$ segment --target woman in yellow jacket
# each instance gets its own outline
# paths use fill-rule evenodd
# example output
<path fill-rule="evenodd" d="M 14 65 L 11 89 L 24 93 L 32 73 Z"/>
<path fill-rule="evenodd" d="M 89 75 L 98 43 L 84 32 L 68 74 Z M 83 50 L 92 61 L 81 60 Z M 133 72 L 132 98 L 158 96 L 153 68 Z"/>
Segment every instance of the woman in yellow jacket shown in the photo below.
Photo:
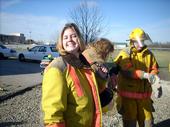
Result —
<path fill-rule="evenodd" d="M 84 45 L 82 41 L 80 32 L 77 26 L 73 23 L 68 23 L 70 24 L 66 24 L 62 31 L 58 41 L 57 46 L 59 52 L 61 56 L 55 59 L 48 68 L 44 74 L 42 88 L 42 109 L 44 113 L 44 123 L 46 127 L 102 127 L 102 114 L 100 101 L 99 94 L 99 90 L 105 88 L 106 81 L 97 77 L 91 68 L 90 65 L 82 54 L 81 54 L 84 49 Z M 105 75 L 106 69 L 101 67 L 101 73 L 104 72 L 103 75 Z"/>
<path fill-rule="evenodd" d="M 121 70 L 119 74 L 118 75 L 118 93 L 119 97 L 118 100 L 118 104 L 121 108 L 121 112 L 123 116 L 123 121 L 124 127 L 136 127 L 136 123 L 138 122 L 139 127 L 151 127 L 152 125 L 153 120 L 152 115 L 152 108 L 151 95 L 152 89 L 151 84 L 153 84 L 156 79 L 155 78 L 158 72 L 158 65 L 156 60 L 153 54 L 147 47 L 144 42 L 149 39 L 148 35 L 141 29 L 140 28 L 136 28 L 131 32 L 130 37 L 130 47 L 128 47 L 122 50 L 115 59 L 114 61 L 120 66 Z"/>

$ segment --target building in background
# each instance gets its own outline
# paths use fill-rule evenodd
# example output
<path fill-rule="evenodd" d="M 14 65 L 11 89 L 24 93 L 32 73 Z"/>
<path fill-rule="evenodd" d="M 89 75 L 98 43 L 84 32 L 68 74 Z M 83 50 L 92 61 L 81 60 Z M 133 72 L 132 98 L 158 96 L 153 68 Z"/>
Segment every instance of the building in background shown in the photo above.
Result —
<path fill-rule="evenodd" d="M 128 46 L 127 43 L 116 43 L 115 41 L 114 46 L 114 48 L 117 49 L 122 49 Z"/>
<path fill-rule="evenodd" d="M 18 44 L 16 43 L 24 44 L 25 42 L 26 36 L 25 38 L 24 34 L 20 33 L 14 33 L 10 35 L 0 34 L 0 41 L 4 44 Z"/>

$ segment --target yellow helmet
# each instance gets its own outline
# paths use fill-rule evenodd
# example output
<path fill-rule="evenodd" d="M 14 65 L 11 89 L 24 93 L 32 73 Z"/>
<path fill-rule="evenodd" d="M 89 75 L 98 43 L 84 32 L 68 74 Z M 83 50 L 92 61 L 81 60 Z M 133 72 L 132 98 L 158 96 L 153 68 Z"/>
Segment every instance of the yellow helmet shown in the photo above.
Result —
<path fill-rule="evenodd" d="M 135 40 L 133 41 L 138 40 L 146 40 L 146 35 L 144 31 L 140 28 L 137 28 L 133 29 L 129 36 L 130 41 L 131 40 Z"/>

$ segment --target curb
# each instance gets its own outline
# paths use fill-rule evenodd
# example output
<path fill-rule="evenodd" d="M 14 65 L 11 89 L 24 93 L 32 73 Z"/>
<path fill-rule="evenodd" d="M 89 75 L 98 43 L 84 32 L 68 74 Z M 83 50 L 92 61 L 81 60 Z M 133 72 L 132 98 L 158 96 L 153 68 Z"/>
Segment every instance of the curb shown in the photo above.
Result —
<path fill-rule="evenodd" d="M 40 83 L 41 84 L 37 84 L 33 86 L 28 87 L 14 91 L 10 93 L 8 93 L 5 95 L 0 96 L 0 103 L 1 103 L 6 100 L 7 100 L 16 96 L 24 93 L 31 90 L 36 87 L 42 84 Z"/>

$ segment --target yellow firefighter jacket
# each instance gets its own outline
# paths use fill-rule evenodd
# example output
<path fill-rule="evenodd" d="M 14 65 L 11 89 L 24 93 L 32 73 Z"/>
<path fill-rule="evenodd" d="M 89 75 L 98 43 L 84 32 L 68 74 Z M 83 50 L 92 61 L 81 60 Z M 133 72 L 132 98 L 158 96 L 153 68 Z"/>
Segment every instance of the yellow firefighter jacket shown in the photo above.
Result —
<path fill-rule="evenodd" d="M 107 83 L 103 80 L 97 79 L 94 73 L 91 69 L 87 64 L 88 63 L 83 63 L 76 59 L 71 57 L 72 56 L 68 56 L 64 61 L 66 60 L 66 63 L 64 62 L 62 57 L 59 57 L 54 60 L 51 65 L 45 73 L 43 78 L 42 91 L 42 109 L 44 113 L 44 123 L 48 125 L 56 123 L 65 123 L 66 127 L 101 127 L 102 125 L 101 121 L 102 119 L 102 112 L 100 102 L 99 93 L 98 89 L 103 88 L 103 84 Z M 100 82 L 100 84 L 97 83 Z"/>
<path fill-rule="evenodd" d="M 146 78 L 145 80 L 141 78 L 142 74 L 141 72 L 144 71 L 146 72 L 155 74 L 158 73 L 158 65 L 156 60 L 153 54 L 149 51 L 147 47 L 145 46 L 141 52 L 138 52 L 135 48 L 129 47 L 126 48 L 121 51 L 115 59 L 114 61 L 121 67 L 121 70 L 119 74 L 118 75 L 118 91 L 120 96 L 124 96 L 124 97 L 140 99 L 147 98 L 151 96 L 152 89 L 150 84 Z"/>

